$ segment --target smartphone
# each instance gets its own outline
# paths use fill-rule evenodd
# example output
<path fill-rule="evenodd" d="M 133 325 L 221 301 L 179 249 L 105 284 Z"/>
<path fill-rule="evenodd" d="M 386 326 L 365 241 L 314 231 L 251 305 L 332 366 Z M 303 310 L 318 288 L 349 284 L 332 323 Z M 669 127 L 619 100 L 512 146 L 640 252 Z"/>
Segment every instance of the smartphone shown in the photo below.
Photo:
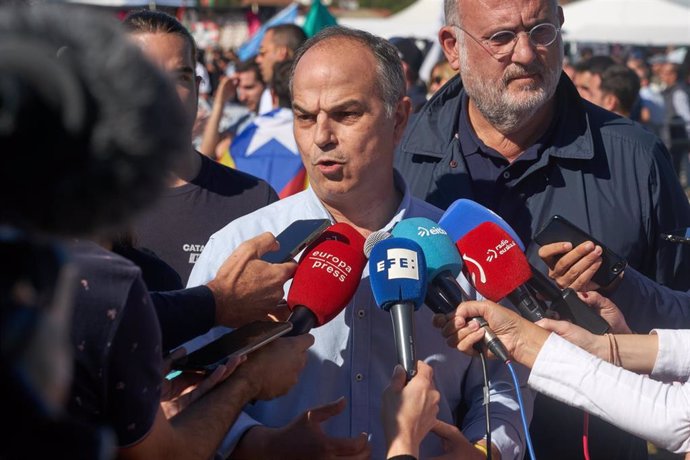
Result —
<path fill-rule="evenodd" d="M 303 249 L 317 238 L 330 226 L 331 222 L 327 219 L 313 219 L 309 220 L 299 220 L 292 223 L 276 237 L 280 244 L 280 250 L 264 254 L 261 259 L 270 263 L 283 263 L 292 259 L 300 253 Z"/>
<path fill-rule="evenodd" d="M 188 371 L 206 373 L 211 373 L 219 366 L 225 363 L 232 357 L 245 355 L 267 344 L 292 330 L 292 324 L 288 322 L 255 321 L 225 334 L 197 350 L 172 362 L 171 369 L 179 371 Z"/>
<path fill-rule="evenodd" d="M 534 237 L 534 241 L 541 245 L 549 244 L 557 242 L 570 242 L 575 247 L 586 241 L 591 241 L 596 245 L 601 246 L 603 250 L 602 257 L 602 264 L 593 277 L 592 280 L 602 287 L 607 286 L 624 270 L 627 265 L 627 261 L 623 258 L 607 248 L 607 247 L 587 233 L 560 215 L 554 215 L 548 222 Z"/>
<path fill-rule="evenodd" d="M 662 239 L 675 243 L 679 243 L 690 244 L 690 227 L 683 228 L 677 229 L 669 233 L 662 233 L 661 235 Z"/>

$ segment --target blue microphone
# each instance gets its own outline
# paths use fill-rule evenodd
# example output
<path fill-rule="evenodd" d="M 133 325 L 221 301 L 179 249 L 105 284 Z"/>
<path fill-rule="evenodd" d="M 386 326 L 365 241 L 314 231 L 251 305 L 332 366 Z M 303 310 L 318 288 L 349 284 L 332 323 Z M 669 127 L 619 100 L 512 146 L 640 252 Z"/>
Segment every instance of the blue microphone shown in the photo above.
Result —
<path fill-rule="evenodd" d="M 427 270 L 427 277 L 429 281 L 425 302 L 430 309 L 436 313 L 446 314 L 455 311 L 459 303 L 470 298 L 457 281 L 457 277 L 462 269 L 462 260 L 456 247 L 444 229 L 430 219 L 418 217 L 401 220 L 393 229 L 392 236 L 406 238 L 419 244 L 426 260 Z M 506 348 L 491 329 L 485 319 L 481 317 L 471 318 L 486 330 L 483 340 L 485 346 L 504 362 L 510 358 Z M 480 343 L 476 343 L 475 348 L 481 352 Z"/>
<path fill-rule="evenodd" d="M 458 199 L 449 206 L 439 221 L 439 225 L 448 232 L 449 236 L 453 242 L 457 242 L 469 232 L 479 225 L 485 222 L 491 222 L 499 226 L 510 235 L 524 253 L 525 246 L 517 234 L 507 222 L 497 214 L 480 204 L 468 199 Z"/>
<path fill-rule="evenodd" d="M 421 248 L 415 242 L 401 238 L 389 238 L 378 242 L 371 250 L 369 262 L 369 273 L 372 291 L 377 305 L 384 310 L 390 312 L 392 318 L 398 361 L 406 371 L 408 382 L 416 373 L 416 362 L 414 344 L 414 312 L 419 309 L 425 298 L 427 281 L 426 276 L 426 262 Z"/>
<path fill-rule="evenodd" d="M 462 290 L 456 279 L 462 268 L 463 262 L 455 246 L 444 229 L 431 220 L 426 218 L 417 217 L 401 220 L 393 229 L 391 234 L 395 237 L 406 238 L 418 244 L 423 252 L 426 262 L 426 271 L 429 282 L 425 302 L 435 313 L 449 313 L 455 310 L 460 302 L 469 298 Z"/>
<path fill-rule="evenodd" d="M 576 324 L 595 334 L 603 334 L 609 330 L 609 324 L 584 303 L 570 287 L 561 291 L 549 278 L 531 264 L 530 265 L 532 276 L 527 282 L 529 287 L 551 302 L 551 308 L 559 313 L 562 318 L 571 320 Z M 524 252 L 525 248 L 523 243 L 509 224 L 497 214 L 472 200 L 464 199 L 458 199 L 449 207 L 440 220 L 439 225 L 445 229 L 453 241 L 457 242 L 475 227 L 485 222 L 492 222 L 500 227 L 509 234 Z M 526 290 L 524 294 L 533 305 L 538 305 L 543 309 L 542 303 L 532 297 Z"/>

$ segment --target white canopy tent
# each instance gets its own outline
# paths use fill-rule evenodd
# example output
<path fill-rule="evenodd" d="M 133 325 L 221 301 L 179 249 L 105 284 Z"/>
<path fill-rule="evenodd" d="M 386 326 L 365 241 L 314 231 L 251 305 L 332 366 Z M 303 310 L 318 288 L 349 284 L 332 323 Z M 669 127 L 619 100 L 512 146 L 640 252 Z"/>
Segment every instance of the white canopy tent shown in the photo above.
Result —
<path fill-rule="evenodd" d="M 123 8 L 132 7 L 154 6 L 177 7 L 194 7 L 198 4 L 196 0 L 64 0 L 68 3 L 82 4 L 106 7 L 119 7 Z"/>
<path fill-rule="evenodd" d="M 435 41 L 443 20 L 443 0 L 418 0 L 413 4 L 399 12 L 386 18 L 338 18 L 338 23 L 345 26 L 363 30 L 385 38 L 390 38 L 395 36 L 420 38 Z"/>
<path fill-rule="evenodd" d="M 563 6 L 565 21 L 562 35 L 566 41 L 577 42 L 612 43 L 663 46 L 668 45 L 690 45 L 690 0 L 580 0 Z"/>

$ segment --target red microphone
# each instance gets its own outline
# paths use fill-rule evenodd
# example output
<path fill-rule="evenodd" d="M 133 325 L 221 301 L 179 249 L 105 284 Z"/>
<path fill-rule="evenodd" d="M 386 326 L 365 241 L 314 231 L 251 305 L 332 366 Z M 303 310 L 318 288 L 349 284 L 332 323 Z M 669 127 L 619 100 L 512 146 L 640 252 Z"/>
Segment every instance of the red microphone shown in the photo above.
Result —
<path fill-rule="evenodd" d="M 526 257 L 515 240 L 504 230 L 493 222 L 484 222 L 463 236 L 456 244 L 464 259 L 463 272 L 472 282 L 478 292 L 487 299 L 497 302 L 506 297 L 513 303 L 524 317 L 534 322 L 544 317 L 544 310 L 525 285 L 532 276 L 531 268 Z"/>
<path fill-rule="evenodd" d="M 366 262 L 363 252 L 364 238 L 348 224 L 338 223 L 328 228 L 318 239 L 304 251 L 301 257 L 288 294 L 287 303 L 292 313 L 288 319 L 294 326 L 289 335 L 300 335 L 308 332 L 314 327 L 320 326 L 330 321 L 342 311 L 353 296 L 359 284 Z"/>

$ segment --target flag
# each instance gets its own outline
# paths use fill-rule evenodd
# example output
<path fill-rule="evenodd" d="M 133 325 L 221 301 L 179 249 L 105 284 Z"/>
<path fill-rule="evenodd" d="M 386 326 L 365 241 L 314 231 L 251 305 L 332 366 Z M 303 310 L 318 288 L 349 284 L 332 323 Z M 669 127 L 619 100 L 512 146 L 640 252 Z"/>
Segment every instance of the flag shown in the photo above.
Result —
<path fill-rule="evenodd" d="M 303 26 L 304 31 L 308 38 L 315 35 L 324 28 L 338 24 L 335 18 L 321 2 L 320 0 L 313 0 L 311 7 L 305 18 Z"/>
<path fill-rule="evenodd" d="M 268 21 L 247 41 L 240 46 L 237 54 L 240 60 L 244 61 L 253 57 L 257 54 L 266 29 L 275 25 L 281 24 L 294 23 L 297 17 L 298 9 L 298 3 L 292 3 L 292 4 L 280 11 Z"/>
<path fill-rule="evenodd" d="M 299 154 L 293 132 L 293 115 L 290 109 L 281 108 L 272 111 L 258 117 L 235 137 L 230 147 L 231 165 L 237 169 L 265 180 L 277 191 L 280 198 L 284 198 L 305 189 L 307 181 L 306 172 Z"/>

